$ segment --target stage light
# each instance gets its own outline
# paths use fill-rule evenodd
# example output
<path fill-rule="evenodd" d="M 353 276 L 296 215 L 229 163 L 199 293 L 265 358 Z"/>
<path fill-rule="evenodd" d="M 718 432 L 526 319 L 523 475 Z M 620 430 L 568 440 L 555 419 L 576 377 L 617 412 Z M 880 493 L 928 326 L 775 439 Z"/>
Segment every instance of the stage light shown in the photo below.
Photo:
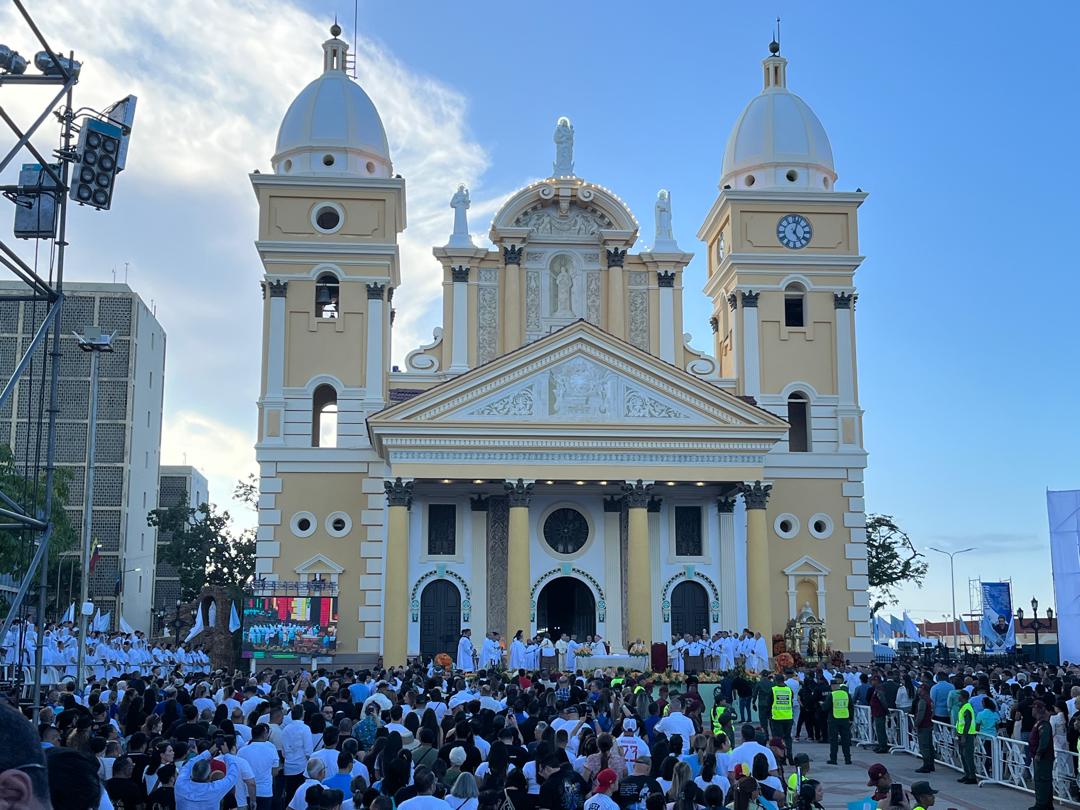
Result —
<path fill-rule="evenodd" d="M 14 235 L 22 239 L 55 238 L 57 231 L 57 217 L 58 213 L 57 198 L 61 193 L 55 180 L 45 172 L 41 164 L 23 164 L 19 177 L 19 192 L 16 197 Z M 60 165 L 53 165 L 52 169 L 59 176 Z"/>
<path fill-rule="evenodd" d="M 28 65 L 27 60 L 15 51 L 4 45 L 0 45 L 0 69 L 9 74 L 20 75 L 24 73 Z"/>
<path fill-rule="evenodd" d="M 46 51 L 41 51 L 35 54 L 34 63 L 38 70 L 45 75 L 56 76 L 63 76 L 65 70 L 68 75 L 72 75 L 77 79 L 81 70 L 81 63 L 59 55 L 55 59 Z"/>
<path fill-rule="evenodd" d="M 74 166 L 69 195 L 73 201 L 107 211 L 111 205 L 122 133 L 121 127 L 94 119 L 87 119 L 82 128 L 77 149 L 78 159 Z"/>
<path fill-rule="evenodd" d="M 128 95 L 105 110 L 105 113 L 111 121 L 122 128 L 121 144 L 117 158 L 117 173 L 123 171 L 126 165 L 126 160 L 135 111 L 137 97 L 133 95 Z"/>

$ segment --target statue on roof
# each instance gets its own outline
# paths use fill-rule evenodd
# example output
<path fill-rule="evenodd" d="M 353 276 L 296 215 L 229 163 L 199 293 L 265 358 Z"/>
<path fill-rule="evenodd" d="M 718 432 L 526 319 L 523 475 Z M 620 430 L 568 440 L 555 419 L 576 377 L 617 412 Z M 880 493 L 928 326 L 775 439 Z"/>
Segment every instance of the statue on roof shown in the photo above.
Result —
<path fill-rule="evenodd" d="M 659 251 L 679 249 L 674 238 L 672 224 L 671 200 L 669 190 L 661 189 L 658 194 L 655 206 L 655 237 L 653 249 Z"/>
<path fill-rule="evenodd" d="M 454 211 L 454 223 L 453 230 L 448 243 L 448 247 L 474 247 L 469 234 L 467 219 L 467 210 L 470 206 L 470 197 L 467 188 L 462 184 L 451 198 L 450 206 Z"/>
<path fill-rule="evenodd" d="M 553 167 L 553 177 L 574 176 L 573 151 L 574 131 L 573 126 L 568 118 L 564 116 L 558 119 L 553 138 L 556 148 L 556 157 Z"/>

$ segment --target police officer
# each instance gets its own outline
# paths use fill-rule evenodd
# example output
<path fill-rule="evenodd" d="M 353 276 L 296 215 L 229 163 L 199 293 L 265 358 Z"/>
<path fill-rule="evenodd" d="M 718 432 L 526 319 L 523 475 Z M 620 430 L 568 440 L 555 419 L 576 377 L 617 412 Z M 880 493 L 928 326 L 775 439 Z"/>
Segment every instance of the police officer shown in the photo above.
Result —
<path fill-rule="evenodd" d="M 826 763 L 837 765 L 837 747 L 842 748 L 844 756 L 845 764 L 851 764 L 851 701 L 842 674 L 834 677 L 830 693 L 825 699 L 824 710 L 827 720 L 828 737 L 830 746 L 830 756 Z"/>
<path fill-rule="evenodd" d="M 910 791 L 916 805 L 911 810 L 927 810 L 935 805 L 935 795 L 938 791 L 934 790 L 927 781 L 920 781 L 912 784 Z"/>
<path fill-rule="evenodd" d="M 935 762 L 936 754 L 933 741 L 933 701 L 930 694 L 930 685 L 927 679 L 920 686 L 914 705 L 914 715 L 913 719 L 917 732 L 918 744 L 923 767 L 916 769 L 916 773 L 930 773 L 935 771 Z"/>
<path fill-rule="evenodd" d="M 771 690 L 770 721 L 771 735 L 783 739 L 786 751 L 786 760 L 789 765 L 793 762 L 792 755 L 793 744 L 792 737 L 794 694 L 792 689 L 786 684 L 782 673 L 777 673 L 774 678 L 774 684 Z"/>
<path fill-rule="evenodd" d="M 710 713 L 712 724 L 712 734 L 715 736 L 723 733 L 730 739 L 734 739 L 733 728 L 734 714 L 723 697 L 722 689 L 718 687 L 713 690 L 714 703 Z"/>
<path fill-rule="evenodd" d="M 975 720 L 974 708 L 970 705 L 968 693 L 962 688 L 959 692 L 959 709 L 956 730 L 958 737 L 958 746 L 963 767 L 964 774 L 958 781 L 964 784 L 977 784 L 974 755 L 974 744 L 978 729 Z"/>

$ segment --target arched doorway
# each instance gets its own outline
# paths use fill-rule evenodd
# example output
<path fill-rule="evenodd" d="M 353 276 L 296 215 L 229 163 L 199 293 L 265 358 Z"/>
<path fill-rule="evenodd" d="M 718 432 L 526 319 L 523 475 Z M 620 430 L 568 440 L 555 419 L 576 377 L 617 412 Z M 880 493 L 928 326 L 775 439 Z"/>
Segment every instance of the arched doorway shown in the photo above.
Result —
<path fill-rule="evenodd" d="M 422 590 L 420 602 L 420 654 L 423 660 L 427 660 L 442 652 L 455 656 L 461 629 L 461 600 L 457 586 L 446 580 L 435 579 Z"/>
<path fill-rule="evenodd" d="M 702 630 L 709 628 L 708 611 L 708 596 L 704 587 L 696 581 L 685 580 L 676 585 L 671 594 L 671 631 L 673 636 L 681 636 L 685 634 L 700 634 Z"/>
<path fill-rule="evenodd" d="M 578 641 L 583 641 L 586 635 L 596 634 L 596 606 L 594 597 L 589 587 L 579 580 L 568 576 L 555 578 L 543 587 L 538 597 L 537 612 L 537 630 L 549 632 L 553 639 L 558 639 L 562 633 L 577 636 Z"/>

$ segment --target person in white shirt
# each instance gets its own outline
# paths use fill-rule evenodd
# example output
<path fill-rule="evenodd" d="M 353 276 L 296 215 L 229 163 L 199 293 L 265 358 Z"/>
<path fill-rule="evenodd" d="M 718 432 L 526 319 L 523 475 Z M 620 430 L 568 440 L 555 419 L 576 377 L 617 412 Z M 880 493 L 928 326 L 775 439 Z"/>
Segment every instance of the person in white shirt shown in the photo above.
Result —
<path fill-rule="evenodd" d="M 237 803 L 237 810 L 244 810 L 255 805 L 255 793 L 256 787 L 254 779 L 254 772 L 247 760 L 237 756 L 237 739 L 234 735 L 226 738 L 227 751 L 222 753 L 222 759 L 227 763 L 234 763 L 238 769 L 239 775 L 234 795 Z"/>
<path fill-rule="evenodd" d="M 327 775 L 326 766 L 322 759 L 313 757 L 308 761 L 305 771 L 306 778 L 299 786 L 286 806 L 291 810 L 307 810 L 308 805 L 306 799 L 306 790 L 314 785 L 320 785 Z"/>
<path fill-rule="evenodd" d="M 637 721 L 631 717 L 623 720 L 623 733 L 616 741 L 622 751 L 628 770 L 632 769 L 634 764 L 640 756 L 647 756 L 650 752 L 647 742 L 636 735 L 637 727 Z"/>
<path fill-rule="evenodd" d="M 555 642 L 554 646 L 557 651 L 559 656 L 558 661 L 560 666 L 565 666 L 566 660 L 567 650 L 569 643 L 569 639 L 566 633 L 563 633 L 557 642 Z"/>
<path fill-rule="evenodd" d="M 238 751 L 238 756 L 248 762 L 254 774 L 255 788 L 255 805 L 258 810 L 270 810 L 274 795 L 273 776 L 279 765 L 279 758 L 276 747 L 268 741 L 269 729 L 265 724 L 258 724 L 252 732 L 252 742 Z"/>
<path fill-rule="evenodd" d="M 285 784 L 285 793 L 286 801 L 290 800 L 298 787 L 304 780 L 304 771 L 314 749 L 309 729 L 303 721 L 304 715 L 304 708 L 300 705 L 293 707 L 291 714 L 292 721 L 282 731 L 282 747 L 284 758 L 283 772 Z"/>
<path fill-rule="evenodd" d="M 744 724 L 741 730 L 743 742 L 730 752 L 729 766 L 732 771 L 738 765 L 743 765 L 745 773 L 749 774 L 752 766 L 754 757 L 759 753 L 764 754 L 768 762 L 770 773 L 778 772 L 777 760 L 771 749 L 757 742 L 755 727 L 751 724 Z"/>
<path fill-rule="evenodd" d="M 458 644 L 456 663 L 456 667 L 463 672 L 473 672 L 475 669 L 475 662 L 476 650 L 471 638 L 471 630 L 464 629 Z"/>
<path fill-rule="evenodd" d="M 610 797 L 617 785 L 618 777 L 615 771 L 610 768 L 605 768 L 599 772 L 596 778 L 596 791 L 585 800 L 583 810 L 619 810 L 619 805 Z"/>
<path fill-rule="evenodd" d="M 188 761 L 181 770 L 174 786 L 174 795 L 176 810 L 218 810 L 222 799 L 234 789 L 241 773 L 235 762 L 227 762 L 225 777 L 216 781 L 210 781 L 210 756 L 216 749 L 212 748 Z"/>
<path fill-rule="evenodd" d="M 661 719 L 654 727 L 654 731 L 662 733 L 669 738 L 674 734 L 679 734 L 687 746 L 696 733 L 693 722 L 682 713 L 683 706 L 682 699 L 677 696 L 672 698 L 669 704 L 669 714 Z"/>
<path fill-rule="evenodd" d="M 398 806 L 398 810 L 455 810 L 448 802 L 433 795 L 435 787 L 435 776 L 429 768 L 421 767 L 414 772 L 414 785 L 418 791 L 416 796 L 404 801 Z"/>

